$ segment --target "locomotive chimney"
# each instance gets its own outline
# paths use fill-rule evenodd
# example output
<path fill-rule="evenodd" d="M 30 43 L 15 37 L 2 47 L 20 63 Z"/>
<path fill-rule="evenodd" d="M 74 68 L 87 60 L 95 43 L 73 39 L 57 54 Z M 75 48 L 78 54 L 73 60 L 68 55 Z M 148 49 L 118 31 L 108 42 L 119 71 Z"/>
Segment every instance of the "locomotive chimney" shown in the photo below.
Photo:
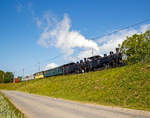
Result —
<path fill-rule="evenodd" d="M 119 54 L 119 48 L 116 48 L 116 53 Z"/>
<path fill-rule="evenodd" d="M 114 54 L 113 53 L 113 51 L 110 51 L 110 55 Z"/>
<path fill-rule="evenodd" d="M 84 58 L 84 62 L 86 62 L 86 58 Z"/>
<path fill-rule="evenodd" d="M 80 60 L 80 63 L 83 63 L 83 60 Z"/>
<path fill-rule="evenodd" d="M 110 51 L 110 55 L 113 55 L 113 51 Z"/>
<path fill-rule="evenodd" d="M 104 57 L 108 56 L 106 55 L 108 54 L 104 54 Z"/>

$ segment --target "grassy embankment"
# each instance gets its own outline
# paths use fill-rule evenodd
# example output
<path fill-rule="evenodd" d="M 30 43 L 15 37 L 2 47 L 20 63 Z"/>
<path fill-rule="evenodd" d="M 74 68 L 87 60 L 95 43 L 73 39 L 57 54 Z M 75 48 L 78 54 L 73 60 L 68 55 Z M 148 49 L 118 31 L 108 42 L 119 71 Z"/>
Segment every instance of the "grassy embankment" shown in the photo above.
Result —
<path fill-rule="evenodd" d="M 106 105 L 120 106 L 122 107 L 138 109 L 146 110 L 150 111 L 150 63 L 143 63 L 145 64 L 140 64 L 127 66 L 119 68 L 108 69 L 100 71 L 87 73 L 85 74 L 71 75 L 52 77 L 39 80 L 32 80 L 27 82 L 23 82 L 15 84 L 2 84 L 0 85 L 0 89 L 16 90 L 23 91 L 36 94 L 55 97 L 72 100 L 85 102 L 94 103 Z"/>
<path fill-rule="evenodd" d="M 23 114 L 11 104 L 11 103 L 0 91 L 0 118 L 25 118 L 24 114 Z"/>

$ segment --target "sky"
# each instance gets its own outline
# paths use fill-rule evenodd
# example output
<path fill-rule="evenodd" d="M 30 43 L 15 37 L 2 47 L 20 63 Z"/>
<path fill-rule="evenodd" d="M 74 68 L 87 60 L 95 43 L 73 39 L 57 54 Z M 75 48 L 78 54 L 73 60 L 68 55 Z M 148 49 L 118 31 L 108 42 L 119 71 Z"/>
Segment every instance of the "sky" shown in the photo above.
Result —
<path fill-rule="evenodd" d="M 150 6 L 149 8 L 150 1 L 148 0 L 92 0 L 0 0 L 0 70 L 8 71 L 12 72 L 17 76 L 27 75 L 32 74 L 40 70 L 43 70 L 55 67 L 63 64 L 82 59 L 86 57 L 92 56 L 92 49 L 93 51 L 93 55 L 102 55 L 105 53 L 109 54 L 109 51 L 114 51 L 117 46 L 123 42 L 126 38 L 126 36 L 130 36 L 136 33 L 140 33 L 144 32 L 150 28 L 150 20 L 133 27 L 122 29 L 123 28 L 139 22 L 150 18 Z M 119 30 L 118 32 L 107 35 L 110 33 L 117 30 Z"/>

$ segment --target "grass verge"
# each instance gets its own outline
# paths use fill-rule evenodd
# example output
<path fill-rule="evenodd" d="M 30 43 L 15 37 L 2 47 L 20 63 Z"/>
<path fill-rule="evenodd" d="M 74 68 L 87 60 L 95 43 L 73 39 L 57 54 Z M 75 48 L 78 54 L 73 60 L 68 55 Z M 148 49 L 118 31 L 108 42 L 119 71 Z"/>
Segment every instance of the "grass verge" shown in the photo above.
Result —
<path fill-rule="evenodd" d="M 144 110 L 150 111 L 150 64 L 148 61 L 147 63 L 132 65 L 119 68 L 107 69 L 101 71 L 85 73 L 83 74 L 73 75 L 59 76 L 41 79 L 39 80 L 32 80 L 27 82 L 23 82 L 15 84 L 0 84 L 0 89 L 14 90 L 25 91 L 25 92 L 37 94 L 47 96 L 55 97 L 72 100 L 85 102 L 92 103 L 107 105 L 115 106 L 119 106 L 129 108 Z"/>
<path fill-rule="evenodd" d="M 5 95 L 0 92 L 0 118 L 25 118 L 24 114 L 19 111 L 19 110 L 14 107 L 14 105 L 12 105 L 10 101 L 4 96 Z"/>

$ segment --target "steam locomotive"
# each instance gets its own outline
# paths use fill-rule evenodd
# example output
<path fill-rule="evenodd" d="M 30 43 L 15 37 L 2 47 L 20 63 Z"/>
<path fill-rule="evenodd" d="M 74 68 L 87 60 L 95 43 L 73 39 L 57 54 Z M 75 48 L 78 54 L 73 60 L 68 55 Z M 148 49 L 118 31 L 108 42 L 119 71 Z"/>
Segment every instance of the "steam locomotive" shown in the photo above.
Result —
<path fill-rule="evenodd" d="M 74 62 L 66 64 L 63 65 L 55 68 L 44 71 L 38 72 L 34 74 L 33 75 L 35 79 L 39 79 L 41 78 L 54 76 L 61 75 L 74 74 L 83 73 L 91 71 L 101 70 L 105 68 L 110 68 L 119 67 L 125 65 L 124 61 L 122 59 L 122 55 L 119 51 L 119 48 L 116 48 L 116 52 L 114 53 L 111 51 L 109 55 L 105 54 L 104 55 L 103 57 L 98 55 L 87 58 L 84 58 L 84 60 L 80 60 L 79 62 L 74 63 Z"/>

